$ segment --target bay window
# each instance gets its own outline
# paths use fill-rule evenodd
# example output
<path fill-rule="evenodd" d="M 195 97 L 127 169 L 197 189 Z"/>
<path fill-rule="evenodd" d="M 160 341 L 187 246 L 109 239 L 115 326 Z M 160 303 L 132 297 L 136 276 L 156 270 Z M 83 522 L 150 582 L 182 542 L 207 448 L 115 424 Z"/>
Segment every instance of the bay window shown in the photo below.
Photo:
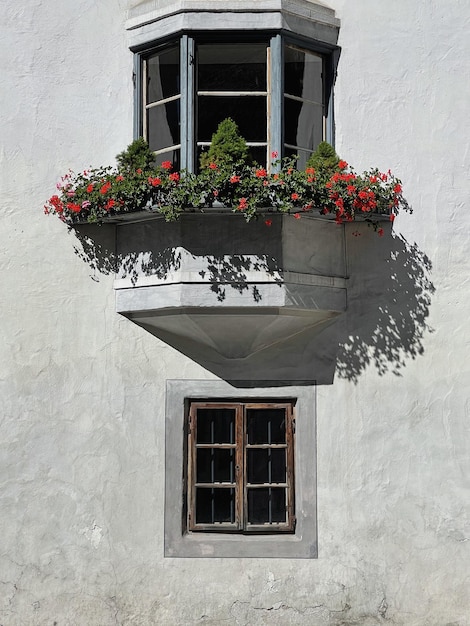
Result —
<path fill-rule="evenodd" d="M 158 163 L 169 160 L 177 168 L 197 172 L 200 154 L 210 145 L 212 136 L 221 121 L 229 117 L 235 121 L 248 144 L 252 158 L 261 165 L 269 166 L 273 153 L 280 156 L 297 155 L 299 166 L 303 168 L 308 158 L 322 140 L 332 141 L 332 113 L 331 98 L 333 67 L 332 53 L 323 46 L 319 48 L 312 43 L 279 34 L 241 34 L 194 33 L 182 35 L 137 52 L 138 93 L 136 115 L 136 133 L 147 139 Z"/>

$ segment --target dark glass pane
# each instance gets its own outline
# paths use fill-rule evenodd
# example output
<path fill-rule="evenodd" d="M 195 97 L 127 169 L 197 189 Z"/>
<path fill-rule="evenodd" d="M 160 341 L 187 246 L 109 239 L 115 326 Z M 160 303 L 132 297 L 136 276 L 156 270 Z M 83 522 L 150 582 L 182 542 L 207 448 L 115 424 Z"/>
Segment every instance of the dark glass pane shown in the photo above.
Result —
<path fill-rule="evenodd" d="M 309 150 L 313 150 L 323 139 L 323 111 L 321 105 L 318 105 L 284 98 L 284 115 L 285 143 L 300 147 Z"/>
<path fill-rule="evenodd" d="M 198 121 L 197 140 L 210 142 L 213 134 L 221 121 L 228 117 L 232 118 L 237 124 L 241 135 L 248 141 L 261 142 L 266 142 L 266 132 L 267 121 L 266 100 L 264 96 L 229 97 L 207 96 L 198 96 Z"/>
<path fill-rule="evenodd" d="M 323 101 L 323 93 L 322 74 L 323 62 L 322 57 L 313 53 L 288 46 L 285 47 L 284 70 L 284 89 L 285 93 L 321 104 Z"/>
<path fill-rule="evenodd" d="M 196 488 L 196 523 L 201 524 L 209 524 L 225 522 L 235 523 L 235 490 L 232 488 L 219 488 L 215 489 L 207 488 Z"/>
<path fill-rule="evenodd" d="M 286 480 L 286 449 L 247 449 L 247 481 L 252 484 L 273 483 L 284 483 Z"/>
<path fill-rule="evenodd" d="M 305 170 L 308 160 L 312 153 L 312 151 L 310 150 L 295 149 L 293 148 L 285 147 L 284 151 L 284 155 L 287 157 L 297 156 L 296 164 L 296 168 L 301 171 Z"/>
<path fill-rule="evenodd" d="M 254 489 L 248 489 L 248 523 L 253 524 L 260 524 L 279 523 L 286 522 L 286 513 L 287 509 L 286 500 L 286 489 L 282 488 L 258 488 Z"/>
<path fill-rule="evenodd" d="M 180 149 L 172 149 L 170 150 L 156 155 L 155 160 L 155 165 L 161 165 L 165 161 L 169 161 L 173 164 L 172 171 L 179 171 L 181 166 L 180 163 Z"/>
<path fill-rule="evenodd" d="M 285 409 L 273 409 L 247 409 L 247 424 L 248 444 L 280 444 L 286 442 L 286 434 Z"/>
<path fill-rule="evenodd" d="M 234 466 L 234 449 L 229 449 L 199 448 L 197 451 L 197 471 L 196 482 L 202 483 L 217 482 L 234 482 L 235 475 Z"/>
<path fill-rule="evenodd" d="M 155 151 L 168 147 L 180 144 L 180 101 L 176 100 L 168 103 L 155 106 L 147 110 L 147 140 L 152 150 Z"/>
<path fill-rule="evenodd" d="M 266 91 L 266 44 L 217 44 L 204 44 L 198 46 L 198 90 L 209 91 Z"/>
<path fill-rule="evenodd" d="M 180 93 L 179 46 L 174 46 L 152 56 L 147 59 L 147 104 L 176 95 Z"/>
<path fill-rule="evenodd" d="M 235 409 L 225 408 L 201 408 L 197 410 L 197 443 L 207 443 L 230 444 L 234 443 L 235 431 L 235 417 L 236 413 Z"/>
<path fill-rule="evenodd" d="M 267 150 L 266 146 L 249 146 L 249 154 L 252 160 L 257 164 L 261 166 L 266 167 L 266 156 Z M 198 146 L 197 153 L 197 162 L 199 165 L 201 155 L 203 151 L 207 151 L 209 148 L 209 146 Z"/>

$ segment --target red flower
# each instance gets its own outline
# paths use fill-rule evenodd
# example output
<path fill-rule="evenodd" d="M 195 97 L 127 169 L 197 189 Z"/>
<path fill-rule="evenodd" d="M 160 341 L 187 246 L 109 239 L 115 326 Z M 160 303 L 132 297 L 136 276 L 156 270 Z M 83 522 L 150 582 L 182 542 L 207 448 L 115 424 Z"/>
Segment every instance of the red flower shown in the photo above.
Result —
<path fill-rule="evenodd" d="M 342 160 L 340 160 L 338 164 L 338 168 L 342 170 L 347 168 L 348 167 L 348 163 L 346 161 Z"/>
<path fill-rule="evenodd" d="M 175 182 L 178 182 L 180 177 L 178 172 L 175 172 L 169 175 L 169 179 Z"/>
<path fill-rule="evenodd" d="M 398 182 L 394 187 L 393 189 L 394 193 L 398 194 L 402 192 L 402 187 Z"/>
<path fill-rule="evenodd" d="M 105 194 L 108 192 L 111 187 L 111 183 L 109 181 L 105 183 L 104 183 L 100 189 L 100 193 L 104 195 Z"/>
<path fill-rule="evenodd" d="M 313 167 L 310 167 L 306 168 L 305 172 L 308 174 L 313 175 L 315 174 L 315 169 Z"/>
<path fill-rule="evenodd" d="M 117 202 L 113 199 L 109 199 L 106 205 L 106 209 L 108 210 L 112 208 L 116 203 Z"/>
<path fill-rule="evenodd" d="M 94 187 L 94 183 L 91 183 L 87 186 L 86 190 L 89 194 L 90 193 L 92 192 Z"/>
<path fill-rule="evenodd" d="M 216 197 L 217 197 L 219 193 L 218 190 L 213 190 L 213 196 Z"/>
<path fill-rule="evenodd" d="M 242 211 L 247 208 L 247 199 L 243 197 L 243 198 L 240 199 L 238 207 L 238 210 Z"/>
<path fill-rule="evenodd" d="M 140 168 L 139 167 L 136 171 L 137 174 L 142 174 L 142 169 Z"/>
<path fill-rule="evenodd" d="M 263 168 L 261 168 L 255 171 L 255 176 L 259 178 L 263 178 L 266 177 L 267 173 L 267 171 Z"/>
<path fill-rule="evenodd" d="M 294 200 L 294 201 L 299 199 L 299 195 L 295 192 L 291 194 L 291 199 Z"/>
<path fill-rule="evenodd" d="M 148 183 L 155 187 L 161 184 L 161 179 L 158 177 L 148 177 Z"/>
<path fill-rule="evenodd" d="M 67 209 L 74 213 L 78 213 L 81 211 L 81 207 L 79 204 L 71 203 L 67 203 Z"/>
<path fill-rule="evenodd" d="M 115 180 L 118 182 L 120 182 L 124 180 L 124 177 L 122 175 L 118 175 Z"/>
<path fill-rule="evenodd" d="M 235 184 L 233 183 L 238 183 L 240 180 L 240 176 L 234 175 L 230 177 L 230 183 Z"/>
<path fill-rule="evenodd" d="M 173 166 L 171 161 L 163 161 L 161 165 L 162 168 L 168 170 L 172 169 Z"/>
<path fill-rule="evenodd" d="M 217 164 L 212 162 L 212 163 L 209 164 L 209 168 L 213 170 L 219 169 L 218 168 Z"/>
<path fill-rule="evenodd" d="M 269 227 L 272 225 L 272 220 L 270 219 L 266 219 L 265 221 L 265 225 Z"/>

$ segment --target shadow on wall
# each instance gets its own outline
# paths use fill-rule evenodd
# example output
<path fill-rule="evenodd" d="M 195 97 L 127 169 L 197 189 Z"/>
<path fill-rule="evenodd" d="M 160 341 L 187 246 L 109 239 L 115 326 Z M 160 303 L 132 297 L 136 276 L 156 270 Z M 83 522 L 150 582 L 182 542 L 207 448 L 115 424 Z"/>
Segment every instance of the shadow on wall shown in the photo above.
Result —
<path fill-rule="evenodd" d="M 423 339 L 426 332 L 433 332 L 426 322 L 435 289 L 431 280 L 431 261 L 419 247 L 392 231 L 391 225 L 386 224 L 384 237 L 380 237 L 363 223 L 359 229 L 352 223 L 346 233 L 348 268 L 347 293 L 347 311 L 321 330 L 306 329 L 292 337 L 237 363 L 233 361 L 227 369 L 211 360 L 198 345 L 188 343 L 184 353 L 220 377 L 237 386 L 269 384 L 331 384 L 335 375 L 356 383 L 367 367 L 375 367 L 380 376 L 389 373 L 400 375 L 408 359 L 414 359 L 424 352 Z M 119 256 L 115 252 L 115 225 L 81 226 L 73 228 L 79 243 L 75 248 L 76 254 L 94 270 L 93 280 L 99 279 L 97 273 L 110 274 L 119 269 L 120 277 L 128 277 L 134 284 L 141 275 L 165 278 L 180 267 L 182 251 L 170 239 L 164 249 L 129 250 Z M 221 303 L 227 296 L 228 290 L 234 289 L 240 294 L 254 288 L 246 283 L 246 276 L 250 271 L 262 269 L 276 279 L 278 269 L 272 257 L 261 248 L 255 261 L 235 254 L 228 263 L 227 255 L 206 258 L 212 290 Z M 251 294 L 254 302 L 260 303 L 260 294 L 255 291 Z M 172 345 L 172 337 L 161 334 L 160 338 Z M 183 254 L 197 255 L 197 250 L 183 250 Z"/>

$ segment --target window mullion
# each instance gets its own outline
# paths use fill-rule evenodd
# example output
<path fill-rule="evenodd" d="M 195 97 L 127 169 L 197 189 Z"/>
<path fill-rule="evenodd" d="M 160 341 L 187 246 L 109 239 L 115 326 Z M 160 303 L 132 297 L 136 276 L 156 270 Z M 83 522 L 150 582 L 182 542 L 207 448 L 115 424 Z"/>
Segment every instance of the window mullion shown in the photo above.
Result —
<path fill-rule="evenodd" d="M 194 152 L 193 148 L 194 142 L 194 70 L 195 66 L 194 59 L 194 39 L 186 35 L 181 36 L 180 51 L 181 81 L 181 113 L 180 117 L 181 127 L 181 167 L 190 171 L 194 171 Z"/>
<path fill-rule="evenodd" d="M 283 90 L 283 48 L 281 35 L 278 34 L 271 38 L 268 68 L 268 140 L 268 146 L 267 163 L 270 165 L 272 153 L 282 156 L 282 146 L 283 142 L 282 131 Z"/>
<path fill-rule="evenodd" d="M 236 441 L 237 443 L 236 452 L 236 518 L 237 526 L 239 530 L 245 528 L 246 520 L 246 474 L 245 451 L 245 411 L 243 405 L 238 405 L 236 417 Z"/>

